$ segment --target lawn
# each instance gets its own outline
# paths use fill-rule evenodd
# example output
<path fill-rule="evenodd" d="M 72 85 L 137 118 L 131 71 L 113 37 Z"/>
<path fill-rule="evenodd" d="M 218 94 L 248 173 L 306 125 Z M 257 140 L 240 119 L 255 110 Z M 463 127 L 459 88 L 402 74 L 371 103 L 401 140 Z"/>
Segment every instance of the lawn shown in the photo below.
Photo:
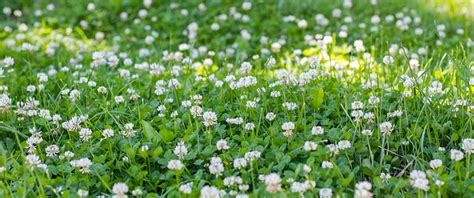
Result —
<path fill-rule="evenodd" d="M 243 1 L 221 0 L 198 1 L 140 0 L 2 0 L 0 17 L 0 197 L 232 197 L 244 198 L 249 197 L 474 197 L 474 160 L 470 157 L 474 150 L 474 0 L 247 0 Z"/>

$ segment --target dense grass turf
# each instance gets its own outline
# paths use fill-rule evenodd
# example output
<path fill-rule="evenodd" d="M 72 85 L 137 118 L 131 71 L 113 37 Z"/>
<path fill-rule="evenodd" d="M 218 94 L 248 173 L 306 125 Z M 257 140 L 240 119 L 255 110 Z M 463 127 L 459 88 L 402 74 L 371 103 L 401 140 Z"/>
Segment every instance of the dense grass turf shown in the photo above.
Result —
<path fill-rule="evenodd" d="M 473 163 L 470 155 L 474 151 L 473 50 L 473 1 L 403 0 L 383 0 L 254 1 L 238 2 L 229 0 L 201 1 L 127 0 L 68 1 L 5 0 L 0 3 L 4 10 L 0 17 L 0 192 L 1 197 L 246 197 L 474 197 Z"/>

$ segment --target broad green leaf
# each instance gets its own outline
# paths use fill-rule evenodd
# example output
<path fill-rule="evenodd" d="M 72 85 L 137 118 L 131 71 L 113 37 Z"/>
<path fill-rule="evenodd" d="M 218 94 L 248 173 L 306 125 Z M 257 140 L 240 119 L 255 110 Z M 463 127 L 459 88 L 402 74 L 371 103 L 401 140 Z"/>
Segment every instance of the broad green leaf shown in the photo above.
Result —
<path fill-rule="evenodd" d="M 354 177 L 354 173 L 352 172 L 349 176 L 349 177 L 344 178 L 342 181 L 342 185 L 344 186 L 348 186 L 351 182 Z"/>
<path fill-rule="evenodd" d="M 319 108 L 323 102 L 324 98 L 324 92 L 322 88 L 316 88 L 311 94 L 311 106 L 315 109 L 319 109 Z"/>
<path fill-rule="evenodd" d="M 152 157 L 155 158 L 162 154 L 163 152 L 163 148 L 160 146 L 158 146 L 153 152 Z"/>
<path fill-rule="evenodd" d="M 143 120 L 141 122 L 143 129 L 145 137 L 147 141 L 157 143 L 155 142 L 160 142 L 162 138 L 160 134 L 150 125 L 151 124 Z"/>
<path fill-rule="evenodd" d="M 454 142 L 458 140 L 459 139 L 459 135 L 457 133 L 453 133 L 451 136 L 451 141 Z"/>
<path fill-rule="evenodd" d="M 174 139 L 176 135 L 176 134 L 169 130 L 163 127 L 163 128 L 160 129 L 160 134 L 162 138 L 162 139 L 164 142 L 168 142 Z"/>
<path fill-rule="evenodd" d="M 155 198 L 159 197 L 158 194 L 154 193 L 149 193 L 145 196 L 148 198 Z"/>

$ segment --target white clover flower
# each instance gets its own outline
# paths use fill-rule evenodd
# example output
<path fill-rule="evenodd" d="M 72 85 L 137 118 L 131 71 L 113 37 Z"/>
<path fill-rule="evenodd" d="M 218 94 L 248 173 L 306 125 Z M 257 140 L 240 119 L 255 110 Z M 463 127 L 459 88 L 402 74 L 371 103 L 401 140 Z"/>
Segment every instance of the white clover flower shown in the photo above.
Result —
<path fill-rule="evenodd" d="M 227 118 L 226 121 L 227 123 L 232 124 L 238 125 L 243 124 L 244 121 L 243 118 L 239 117 L 237 118 Z"/>
<path fill-rule="evenodd" d="M 9 7 L 4 7 L 3 9 L 3 13 L 8 16 L 11 15 L 12 11 L 13 10 Z"/>
<path fill-rule="evenodd" d="M 217 150 L 226 150 L 230 148 L 228 145 L 226 140 L 222 139 L 220 140 L 216 143 Z"/>
<path fill-rule="evenodd" d="M 365 51 L 365 48 L 362 40 L 356 40 L 355 42 L 354 40 L 354 45 L 355 49 L 357 52 L 361 52 Z"/>
<path fill-rule="evenodd" d="M 254 129 L 255 128 L 255 124 L 253 123 L 246 123 L 244 127 L 245 129 L 250 131 Z"/>
<path fill-rule="evenodd" d="M 41 169 L 45 172 L 47 173 L 48 172 L 48 168 L 46 164 L 38 164 L 37 167 Z"/>
<path fill-rule="evenodd" d="M 387 65 L 390 65 L 394 63 L 394 58 L 391 56 L 384 56 L 383 59 L 383 63 Z"/>
<path fill-rule="evenodd" d="M 249 160 L 250 161 L 256 160 L 257 159 L 261 157 L 261 152 L 257 151 L 252 151 L 245 153 L 245 159 Z"/>
<path fill-rule="evenodd" d="M 178 158 L 182 160 L 182 158 L 183 160 L 185 155 L 187 155 L 188 151 L 188 150 L 185 145 L 183 141 L 180 141 L 176 146 L 173 152 L 177 157 L 178 155 Z"/>
<path fill-rule="evenodd" d="M 267 120 L 272 121 L 274 120 L 276 116 L 275 115 L 273 112 L 268 112 L 270 113 L 267 113 L 265 117 Z"/>
<path fill-rule="evenodd" d="M 88 197 L 89 193 L 87 190 L 80 189 L 77 191 L 77 195 L 81 198 L 85 198 Z"/>
<path fill-rule="evenodd" d="M 322 14 L 318 14 L 315 16 L 315 20 L 317 24 L 321 26 L 325 26 L 329 25 L 329 20 Z"/>
<path fill-rule="evenodd" d="M 246 76 L 239 79 L 239 80 L 235 82 L 235 81 L 230 82 L 229 86 L 230 86 L 231 89 L 237 89 L 251 87 L 257 84 L 257 78 L 253 76 Z"/>
<path fill-rule="evenodd" d="M 224 178 L 223 183 L 226 186 L 231 186 L 235 185 L 242 184 L 243 181 L 241 177 L 237 176 L 232 176 Z"/>
<path fill-rule="evenodd" d="M 301 195 L 308 190 L 310 186 L 309 187 L 306 183 L 294 182 L 293 182 L 290 188 L 290 190 L 291 192 L 300 193 Z"/>
<path fill-rule="evenodd" d="M 125 101 L 123 96 L 115 96 L 114 99 L 117 104 L 123 103 Z"/>
<path fill-rule="evenodd" d="M 438 187 L 439 185 L 439 187 L 444 185 L 444 182 L 440 180 L 436 180 L 435 183 Z"/>
<path fill-rule="evenodd" d="M 144 9 L 140 9 L 142 10 L 139 10 L 138 15 L 140 18 L 144 18 L 148 15 L 148 11 Z"/>
<path fill-rule="evenodd" d="M 343 150 L 347 149 L 351 147 L 351 145 L 350 141 L 344 140 L 343 140 L 339 142 L 338 143 L 337 145 L 338 149 Z"/>
<path fill-rule="evenodd" d="M 271 68 L 277 63 L 275 58 L 271 57 L 269 57 L 266 62 L 265 65 L 270 68 Z"/>
<path fill-rule="evenodd" d="M 410 61 L 409 59 L 409 64 L 412 69 L 416 71 L 418 69 L 419 65 L 420 65 L 418 60 L 416 59 L 411 59 Z"/>
<path fill-rule="evenodd" d="M 70 93 L 70 89 L 64 89 L 60 91 L 60 94 L 65 96 L 69 94 Z"/>
<path fill-rule="evenodd" d="M 217 114 L 214 112 L 208 111 L 203 113 L 203 120 L 204 118 L 203 124 L 207 127 L 209 127 L 217 124 Z"/>
<path fill-rule="evenodd" d="M 355 101 L 351 103 L 351 108 L 355 110 L 359 110 L 364 108 L 364 104 L 360 101 Z"/>
<path fill-rule="evenodd" d="M 380 98 L 379 98 L 375 96 L 370 96 L 368 100 L 369 104 L 370 104 L 374 105 L 379 103 L 380 102 Z"/>
<path fill-rule="evenodd" d="M 331 13 L 334 18 L 340 18 L 342 13 L 341 9 L 337 8 L 333 9 Z"/>
<path fill-rule="evenodd" d="M 181 102 L 181 105 L 184 107 L 190 107 L 192 104 L 193 103 L 189 100 L 185 100 Z"/>
<path fill-rule="evenodd" d="M 356 122 L 360 121 L 360 119 L 364 116 L 364 112 L 361 110 L 355 110 L 351 112 L 351 117 L 353 117 Z"/>
<path fill-rule="evenodd" d="M 110 128 L 108 129 L 104 129 L 102 132 L 102 137 L 105 139 L 109 138 L 114 136 L 114 132 L 112 128 L 111 130 Z"/>
<path fill-rule="evenodd" d="M 252 7 L 252 3 L 247 1 L 246 1 L 242 3 L 242 9 L 246 11 L 250 10 Z"/>
<path fill-rule="evenodd" d="M 65 157 L 70 158 L 74 157 L 74 153 L 70 151 L 66 151 L 64 154 Z"/>
<path fill-rule="evenodd" d="M 391 133 L 394 129 L 394 128 L 391 123 L 391 122 L 386 121 L 388 122 L 384 122 L 379 125 L 379 128 L 382 134 L 385 135 L 390 135 Z"/>
<path fill-rule="evenodd" d="M 89 87 L 94 87 L 98 84 L 97 83 L 93 81 L 89 81 L 88 84 Z"/>
<path fill-rule="evenodd" d="M 244 30 L 241 31 L 241 35 L 244 40 L 250 40 L 252 36 L 251 35 L 249 31 L 244 29 Z"/>
<path fill-rule="evenodd" d="M 160 105 L 157 107 L 157 111 L 164 112 L 162 111 L 166 111 L 166 106 L 164 105 Z"/>
<path fill-rule="evenodd" d="M 308 22 L 307 21 L 303 19 L 304 20 L 298 20 L 297 22 L 297 26 L 302 29 L 304 29 L 308 26 Z"/>
<path fill-rule="evenodd" d="M 185 194 L 191 194 L 192 192 L 192 190 L 193 182 L 191 182 L 184 184 L 180 185 L 179 190 L 181 192 Z"/>
<path fill-rule="evenodd" d="M 375 114 L 371 112 L 368 112 L 364 114 L 363 118 L 367 120 L 367 123 L 373 123 L 373 122 L 375 118 Z"/>
<path fill-rule="evenodd" d="M 438 81 L 433 81 L 428 88 L 428 94 L 432 95 L 434 94 L 441 93 L 443 90 L 443 85 Z"/>
<path fill-rule="evenodd" d="M 404 77 L 406 78 L 402 78 L 404 79 L 403 84 L 404 87 L 411 88 L 415 85 L 416 81 L 413 77 Z"/>
<path fill-rule="evenodd" d="M 63 186 L 58 186 L 54 188 L 53 191 L 54 193 L 58 194 L 62 194 L 63 192 Z"/>
<path fill-rule="evenodd" d="M 218 198 L 223 197 L 223 195 L 219 189 L 213 186 L 204 186 L 200 191 L 200 198 Z"/>
<path fill-rule="evenodd" d="M 151 0 L 143 0 L 143 2 L 144 6 L 148 8 L 152 5 L 153 1 Z"/>
<path fill-rule="evenodd" d="M 75 89 L 69 92 L 69 97 L 72 102 L 76 102 L 79 98 L 81 93 L 77 90 Z"/>
<path fill-rule="evenodd" d="M 333 144 L 330 144 L 325 146 L 330 150 L 331 153 L 335 154 L 335 155 L 339 153 L 339 149 L 337 145 Z"/>
<path fill-rule="evenodd" d="M 451 160 L 458 161 L 462 160 L 464 157 L 464 153 L 461 151 L 455 149 L 451 149 L 450 153 L 451 159 Z"/>
<path fill-rule="evenodd" d="M 149 150 L 149 146 L 147 145 L 142 145 L 140 149 L 142 152 L 147 152 Z"/>
<path fill-rule="evenodd" d="M 35 92 L 36 90 L 36 86 L 34 85 L 28 85 L 26 89 L 27 92 Z"/>
<path fill-rule="evenodd" d="M 295 110 L 297 108 L 297 104 L 292 102 L 285 102 L 283 103 L 283 107 L 285 107 L 288 111 Z"/>
<path fill-rule="evenodd" d="M 430 180 L 426 179 L 426 175 L 423 171 L 417 170 L 412 170 L 414 171 L 410 172 L 410 183 L 413 187 L 421 190 L 428 191 L 429 189 L 429 181 Z"/>
<path fill-rule="evenodd" d="M 274 98 L 279 97 L 281 96 L 281 92 L 279 91 L 272 91 L 270 95 L 272 96 L 270 97 L 276 97 Z"/>
<path fill-rule="evenodd" d="M 281 191 L 281 184 L 282 180 L 280 176 L 281 175 L 279 175 L 275 173 L 271 173 L 265 176 L 264 177 L 264 182 L 266 186 L 266 191 L 270 193 L 275 193 Z"/>
<path fill-rule="evenodd" d="M 126 123 L 128 124 L 125 124 L 122 131 L 121 130 L 121 134 L 125 136 L 130 138 L 131 137 L 135 136 L 136 131 L 132 128 L 135 126 L 131 123 Z"/>
<path fill-rule="evenodd" d="M 15 63 L 15 62 L 14 58 L 10 57 L 5 57 L 3 60 L 3 65 L 4 67 L 8 67 L 14 65 Z"/>
<path fill-rule="evenodd" d="M 247 160 L 244 158 L 238 158 L 234 160 L 233 164 L 234 168 L 239 169 L 245 168 L 247 165 Z"/>
<path fill-rule="evenodd" d="M 90 135 L 92 135 L 92 131 L 90 129 L 86 128 L 82 128 L 81 130 L 80 128 L 79 135 L 81 139 L 82 140 L 86 142 L 90 140 L 89 139 L 93 136 Z"/>
<path fill-rule="evenodd" d="M 284 130 L 284 135 L 287 136 L 287 137 L 292 135 L 292 132 L 295 127 L 295 124 L 292 122 L 286 122 L 282 124 L 282 130 Z"/>
<path fill-rule="evenodd" d="M 249 189 L 249 185 L 245 184 L 241 184 L 240 186 L 239 184 L 239 190 L 243 192 L 245 192 Z"/>
<path fill-rule="evenodd" d="M 90 166 L 92 165 L 92 161 L 87 158 L 82 158 L 78 160 L 73 160 L 70 162 L 71 166 L 75 168 L 79 168 L 80 172 L 83 173 L 90 173 Z"/>
<path fill-rule="evenodd" d="M 202 112 L 202 108 L 198 106 L 192 106 L 190 109 L 190 111 L 193 117 L 195 118 L 201 116 Z"/>
<path fill-rule="evenodd" d="M 168 163 L 167 168 L 171 170 L 178 170 L 178 171 L 183 169 L 184 166 L 180 160 L 170 160 Z"/>
<path fill-rule="evenodd" d="M 122 183 L 115 183 L 112 188 L 112 192 L 114 195 L 114 197 L 121 198 L 125 198 L 127 197 L 126 194 L 129 190 L 128 186 L 126 185 L 128 184 Z"/>
<path fill-rule="evenodd" d="M 209 167 L 209 170 L 211 174 L 216 175 L 216 177 L 221 176 L 224 170 L 224 167 L 222 163 L 222 160 L 218 157 L 212 157 L 211 160 Z"/>
<path fill-rule="evenodd" d="M 171 88 L 176 89 L 180 87 L 181 85 L 178 79 L 173 79 L 175 78 L 171 79 L 170 80 L 168 84 L 168 87 Z"/>
<path fill-rule="evenodd" d="M 282 46 L 283 45 L 278 42 L 275 42 L 271 44 L 271 48 L 272 52 L 276 53 L 280 52 L 280 50 Z"/>
<path fill-rule="evenodd" d="M 391 173 L 381 173 L 380 176 L 381 179 L 386 182 L 392 177 L 390 174 Z"/>
<path fill-rule="evenodd" d="M 319 197 L 322 198 L 331 198 L 333 194 L 332 191 L 332 189 L 328 188 L 323 188 L 319 190 Z"/>
<path fill-rule="evenodd" d="M 327 161 L 323 161 L 322 164 L 321 168 L 322 167 L 324 169 L 332 169 L 333 168 L 333 164 L 331 162 Z"/>
<path fill-rule="evenodd" d="M 303 171 L 307 174 L 311 172 L 311 167 L 305 164 L 304 166 L 303 164 Z"/>
<path fill-rule="evenodd" d="M 25 157 L 26 159 L 26 161 L 27 165 L 32 166 L 37 166 L 42 163 L 41 162 L 40 157 L 34 154 L 30 154 Z"/>
<path fill-rule="evenodd" d="M 57 155 L 59 152 L 59 147 L 56 145 L 51 145 L 47 147 L 46 148 L 46 155 L 49 157 L 53 157 L 57 156 Z"/>
<path fill-rule="evenodd" d="M 237 193 L 236 198 L 249 198 L 249 195 L 245 194 L 238 194 Z"/>
<path fill-rule="evenodd" d="M 214 85 L 218 88 L 222 87 L 224 83 L 224 82 L 219 80 L 217 81 L 216 81 Z"/>
<path fill-rule="evenodd" d="M 11 104 L 12 102 L 8 95 L 6 94 L 0 94 L 0 109 L 7 110 Z"/>
<path fill-rule="evenodd" d="M 39 143 L 43 142 L 43 138 L 41 136 L 41 131 L 36 131 L 36 128 L 34 127 L 29 129 L 32 135 L 26 140 L 26 142 L 28 145 L 28 151 L 29 153 L 33 153 L 36 149 L 36 145 L 41 144 Z"/>
<path fill-rule="evenodd" d="M 465 140 L 464 138 L 462 145 L 462 149 L 468 154 L 470 154 L 474 152 L 474 139 L 470 138 L 466 138 Z"/>
<path fill-rule="evenodd" d="M 369 198 L 373 196 L 372 192 L 371 194 L 372 184 L 370 182 L 364 181 L 356 184 L 355 188 L 355 193 L 354 197 L 359 198 Z"/>
<path fill-rule="evenodd" d="M 394 117 L 401 117 L 403 115 L 403 111 L 399 110 L 397 110 L 393 112 L 390 112 L 386 115 L 391 118 Z"/>
<path fill-rule="evenodd" d="M 313 126 L 311 132 L 313 135 L 322 135 L 324 132 L 324 128 L 323 128 L 320 126 Z"/>
<path fill-rule="evenodd" d="M 307 141 L 305 142 L 303 147 L 305 151 L 311 151 L 316 150 L 318 145 L 314 142 L 310 141 Z"/>
<path fill-rule="evenodd" d="M 443 164 L 442 160 L 438 159 L 433 159 L 435 160 L 432 160 L 429 162 L 430 166 L 432 169 L 436 169 L 440 168 Z"/>

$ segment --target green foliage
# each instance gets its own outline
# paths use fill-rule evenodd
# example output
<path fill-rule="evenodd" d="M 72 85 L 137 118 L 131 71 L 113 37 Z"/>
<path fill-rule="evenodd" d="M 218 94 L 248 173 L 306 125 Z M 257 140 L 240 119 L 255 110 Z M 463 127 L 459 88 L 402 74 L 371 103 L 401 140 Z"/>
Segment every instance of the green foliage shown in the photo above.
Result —
<path fill-rule="evenodd" d="M 473 28 L 470 1 L 410 0 L 379 0 L 376 4 L 366 1 L 294 1 L 251 1 L 251 9 L 246 9 L 242 2 L 228 0 L 192 1 L 155 0 L 147 7 L 142 0 L 60 0 L 54 1 L 6 0 L 0 2 L 0 100 L 0 197 L 35 197 L 120 196 L 121 192 L 131 197 L 203 197 L 206 192 L 226 191 L 227 198 L 239 195 L 253 197 L 319 197 L 330 190 L 333 197 L 359 197 L 356 193 L 369 192 L 375 197 L 474 197 L 474 186 L 472 153 L 474 130 Z"/>

